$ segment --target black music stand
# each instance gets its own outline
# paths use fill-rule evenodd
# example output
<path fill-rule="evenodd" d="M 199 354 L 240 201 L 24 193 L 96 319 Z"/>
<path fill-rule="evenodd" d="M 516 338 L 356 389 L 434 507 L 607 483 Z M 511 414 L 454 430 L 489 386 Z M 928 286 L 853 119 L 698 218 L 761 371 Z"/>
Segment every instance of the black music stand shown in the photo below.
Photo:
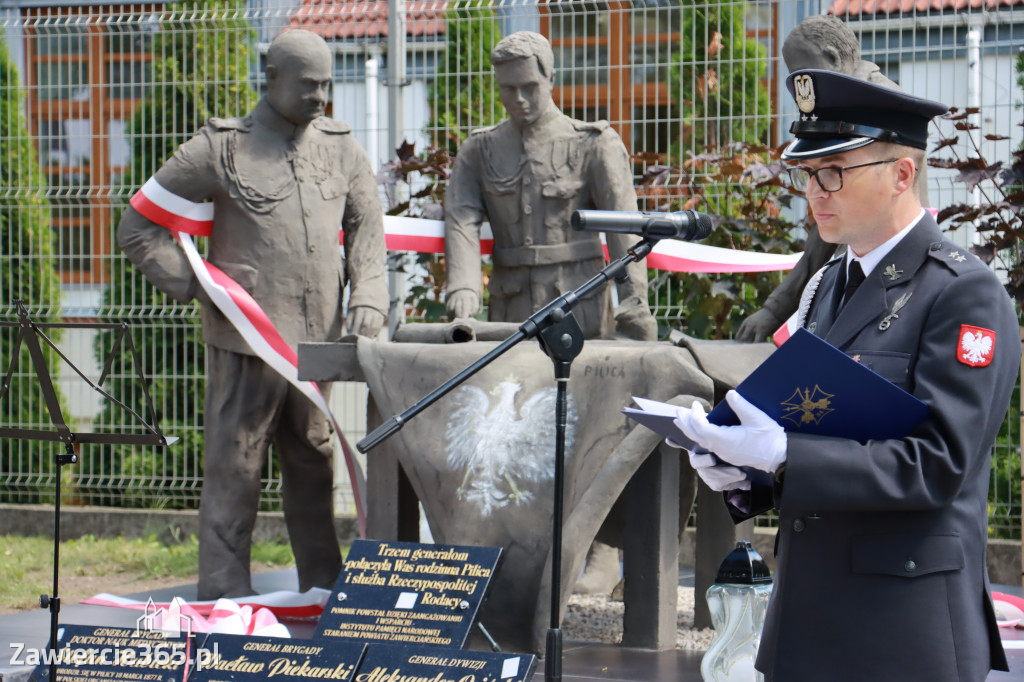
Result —
<path fill-rule="evenodd" d="M 167 446 L 178 438 L 167 438 L 161 432 L 136 349 L 124 323 L 35 323 L 30 319 L 23 300 L 16 298 L 13 302 L 19 318 L 17 322 L 0 321 L 0 327 L 17 327 L 19 330 L 12 347 L 10 364 L 0 389 L 0 401 L 4 398 L 11 386 L 11 379 L 17 366 L 22 343 L 27 347 L 54 430 L 13 428 L 0 426 L 0 437 L 63 443 L 65 451 L 56 458 L 52 595 L 40 595 L 40 607 L 50 611 L 50 682 L 56 682 L 56 658 L 60 603 L 58 592 L 61 488 L 63 466 L 76 463 L 79 459 L 74 447 L 79 443 L 124 444 Z M 91 387 L 129 413 L 143 425 L 148 433 L 139 434 L 87 433 L 72 431 L 65 421 L 40 344 L 40 338 L 72 369 Z M 70 361 L 44 333 L 43 329 L 73 329 L 116 329 L 118 333 L 98 382 L 94 383 Z M 152 425 L 128 406 L 102 389 L 101 385 L 110 372 L 115 356 L 125 339 L 142 386 Z"/>

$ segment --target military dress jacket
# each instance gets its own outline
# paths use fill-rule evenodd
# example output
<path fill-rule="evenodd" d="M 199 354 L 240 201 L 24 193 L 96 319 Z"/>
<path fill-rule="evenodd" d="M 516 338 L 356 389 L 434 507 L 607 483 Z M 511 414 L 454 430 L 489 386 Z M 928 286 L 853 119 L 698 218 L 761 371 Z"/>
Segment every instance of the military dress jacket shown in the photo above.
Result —
<path fill-rule="evenodd" d="M 602 269 L 604 257 L 599 233 L 573 231 L 570 221 L 573 211 L 584 209 L 637 211 L 631 166 L 623 142 L 607 122 L 587 123 L 568 118 L 552 103 L 536 123 L 521 131 L 512 120 L 473 133 L 459 149 L 446 193 L 446 262 L 449 294 L 466 288 L 482 295 L 480 226 L 489 220 L 494 236 L 493 267 L 489 282 L 489 320 L 522 322 L 543 305 L 586 282 Z M 607 288 L 580 303 L 574 312 L 587 336 L 607 336 L 612 329 L 610 294 Z M 619 285 L 619 302 L 631 299 L 647 307 L 647 274 L 644 262 L 629 265 L 629 281 Z M 638 239 L 629 235 L 609 234 L 607 240 L 611 257 L 620 257 Z"/>
<path fill-rule="evenodd" d="M 830 682 L 878 680 L 984 681 L 990 669 L 1008 669 L 995 622 L 986 567 L 987 509 L 991 447 L 1003 421 L 1018 374 L 1021 352 L 1018 322 L 1012 303 L 995 275 L 976 257 L 946 239 L 927 213 L 869 275 L 836 317 L 833 311 L 841 295 L 836 282 L 845 267 L 841 256 L 831 260 L 808 286 L 806 328 L 928 404 L 931 414 L 907 438 L 866 442 L 790 433 L 782 482 L 772 491 L 779 515 L 775 585 L 756 662 L 768 680 Z"/>
<path fill-rule="evenodd" d="M 156 172 L 155 179 L 170 192 L 195 202 L 213 201 L 214 219 L 207 260 L 230 276 L 256 300 L 292 349 L 301 341 L 322 341 L 339 338 L 343 330 L 343 292 L 346 282 L 350 285 L 349 307 L 367 306 L 387 315 L 389 300 L 386 281 L 386 258 L 381 207 L 375 177 L 368 159 L 346 123 L 322 117 L 303 127 L 297 127 L 280 115 L 263 99 L 246 118 L 212 119 Z M 156 287 L 181 302 L 202 295 L 197 280 L 167 230 L 135 215 L 119 225 L 118 238 L 123 250 Z M 244 340 L 214 305 L 202 306 L 202 330 L 205 343 L 239 353 L 253 354 Z M 339 227 L 344 229 L 345 260 L 339 252 Z"/>

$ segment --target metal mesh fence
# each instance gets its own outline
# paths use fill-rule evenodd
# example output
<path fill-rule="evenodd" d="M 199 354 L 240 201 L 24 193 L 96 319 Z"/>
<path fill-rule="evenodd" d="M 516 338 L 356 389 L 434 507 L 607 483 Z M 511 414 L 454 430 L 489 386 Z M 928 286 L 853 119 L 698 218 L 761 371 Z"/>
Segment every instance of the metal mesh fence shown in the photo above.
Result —
<path fill-rule="evenodd" d="M 387 3 L 374 0 L 308 0 L 297 2 L 217 0 L 190 5 L 46 6 L 31 2 L 6 3 L 0 10 L 4 55 L 0 95 L 6 115 L 0 142 L 0 212 L 4 221 L 0 319 L 15 320 L 13 298 L 24 298 L 34 320 L 99 320 L 130 324 L 161 426 L 182 441 L 168 449 L 86 446 L 68 481 L 67 499 L 83 503 L 194 508 L 198 501 L 202 464 L 204 349 L 198 330 L 198 307 L 162 296 L 125 264 L 113 235 L 127 199 L 206 118 L 245 115 L 263 89 L 263 60 L 268 42 L 285 26 L 299 26 L 322 34 L 336 55 L 331 115 L 347 121 L 377 167 L 394 158 L 395 140 L 407 139 L 421 155 L 432 149 L 454 153 L 470 131 L 504 118 L 488 55 L 494 42 L 515 30 L 534 30 L 549 36 L 554 51 L 555 99 L 564 112 L 582 120 L 607 119 L 632 153 L 641 208 L 652 210 L 695 208 L 748 221 L 717 245 L 785 250 L 799 247 L 799 226 L 783 240 L 759 236 L 750 225 L 761 212 L 800 224 L 805 208 L 778 195 L 753 196 L 741 171 L 784 141 L 795 110 L 785 95 L 782 41 L 803 18 L 832 10 L 856 33 L 865 59 L 902 87 L 961 108 L 978 107 L 980 152 L 987 160 L 1006 159 L 1022 142 L 1020 73 L 1013 68 L 1024 39 L 1024 2 L 1003 2 L 978 10 L 935 9 L 911 14 L 864 13 L 851 2 L 635 0 L 618 1 L 407 0 L 401 72 L 389 61 Z M 731 321 L 751 312 L 781 276 L 683 275 L 651 271 L 651 301 L 663 330 L 679 328 L 729 336 Z M 0 500 L 22 502 L 47 500 L 53 479 L 54 445 L 0 440 Z M 994 452 L 992 528 L 1000 537 L 1020 533 L 1019 422 L 1016 401 Z M 56 360 L 51 363 L 67 421 L 81 430 L 120 431 L 135 427 Z M 9 394 L 0 403 L 4 424 L 24 427 L 49 424 L 28 358 L 21 354 Z M 408 256 L 394 258 L 393 299 L 399 302 L 398 317 L 425 315 L 406 297 L 434 298 L 430 270 Z M 72 328 L 56 339 L 75 365 L 95 379 L 111 342 L 107 333 Z M 409 201 L 411 215 L 431 215 L 441 195 L 414 196 L 430 183 L 414 174 L 408 183 L 382 183 L 380 200 L 389 210 Z M 354 384 L 336 387 L 332 402 L 352 443 L 365 431 L 365 387 Z M 935 206 L 977 199 L 948 169 L 929 171 L 929 200 Z M 136 372 L 119 354 L 104 387 L 139 410 L 144 402 Z M 279 477 L 272 457 L 265 468 L 263 506 L 279 505 Z M 338 510 L 352 511 L 343 468 L 339 466 Z M 15 329 L 5 328 L 3 364 L 6 370 Z M 967 247 L 977 239 L 968 227 L 954 234 Z"/>

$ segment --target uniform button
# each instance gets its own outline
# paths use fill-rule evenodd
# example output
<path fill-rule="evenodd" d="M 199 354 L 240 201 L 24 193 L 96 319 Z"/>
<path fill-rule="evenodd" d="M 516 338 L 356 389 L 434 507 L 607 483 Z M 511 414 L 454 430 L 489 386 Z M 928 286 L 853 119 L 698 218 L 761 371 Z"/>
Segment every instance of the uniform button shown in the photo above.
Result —
<path fill-rule="evenodd" d="M 532 213 L 532 207 L 528 205 L 524 207 L 524 214 L 529 215 L 533 214 Z"/>
<path fill-rule="evenodd" d="M 306 207 L 303 211 L 303 214 L 307 217 L 311 216 L 312 213 L 311 209 L 307 208 Z"/>
<path fill-rule="evenodd" d="M 939 243 L 933 243 L 930 248 L 931 251 L 937 251 L 941 249 L 943 244 Z"/>
<path fill-rule="evenodd" d="M 912 560 L 906 560 L 904 567 L 906 572 L 910 573 L 916 571 L 916 563 Z"/>
<path fill-rule="evenodd" d="M 316 246 L 314 245 L 310 245 L 309 248 L 309 252 L 311 253 L 315 253 L 316 251 Z"/>
<path fill-rule="evenodd" d="M 312 292 L 314 288 L 312 284 L 307 284 L 306 287 L 306 291 L 308 292 Z"/>
<path fill-rule="evenodd" d="M 527 176 L 528 177 L 525 177 L 523 181 L 524 185 L 530 185 L 532 181 L 531 177 Z"/>
<path fill-rule="evenodd" d="M 802 519 L 797 519 L 793 521 L 792 527 L 795 532 L 799 533 L 804 531 L 805 527 L 805 521 Z"/>

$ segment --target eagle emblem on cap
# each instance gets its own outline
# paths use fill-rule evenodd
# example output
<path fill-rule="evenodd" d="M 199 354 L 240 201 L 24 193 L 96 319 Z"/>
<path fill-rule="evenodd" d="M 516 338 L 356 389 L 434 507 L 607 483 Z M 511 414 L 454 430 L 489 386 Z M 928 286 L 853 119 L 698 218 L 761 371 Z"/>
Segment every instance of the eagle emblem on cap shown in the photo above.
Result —
<path fill-rule="evenodd" d="M 793 82 L 794 88 L 794 95 L 796 103 L 800 111 L 806 114 L 813 112 L 815 105 L 815 95 L 813 81 L 810 75 L 803 74 L 795 77 Z"/>

